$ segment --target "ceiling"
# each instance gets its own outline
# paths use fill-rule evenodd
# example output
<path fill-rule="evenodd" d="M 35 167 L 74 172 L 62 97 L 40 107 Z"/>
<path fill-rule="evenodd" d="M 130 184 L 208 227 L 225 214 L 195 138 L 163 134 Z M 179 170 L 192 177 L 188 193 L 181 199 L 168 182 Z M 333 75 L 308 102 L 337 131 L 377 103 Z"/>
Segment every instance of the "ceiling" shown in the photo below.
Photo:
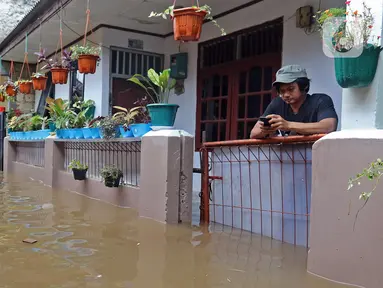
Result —
<path fill-rule="evenodd" d="M 171 21 L 166 21 L 161 18 L 147 18 L 151 11 L 161 12 L 167 7 L 172 4 L 172 0 L 90 0 L 91 20 L 91 27 L 94 28 L 101 24 L 105 24 L 162 35 L 168 34 L 172 32 L 172 25 Z M 86 18 L 86 10 L 87 0 L 73 0 L 62 9 L 63 27 L 63 42 L 64 46 L 69 43 L 84 35 Z M 28 36 L 28 53 L 31 55 L 39 50 L 40 37 L 41 38 L 42 46 L 47 49 L 47 56 L 56 50 L 59 38 L 60 24 L 60 15 L 54 15 L 52 18 L 42 25 L 41 30 L 37 29 Z M 246 0 L 204 0 L 203 3 L 208 5 L 212 8 L 214 16 L 242 5 L 254 1 Z M 24 40 L 11 49 L 16 44 L 12 43 L 3 53 L 7 53 L 3 57 L 4 60 L 11 60 L 22 62 L 24 56 L 25 42 Z M 176 5 L 185 6 L 190 5 L 190 0 L 177 0 Z M 35 56 L 29 56 L 30 62 L 35 63 Z M 57 5 L 57 9 L 61 8 Z M 92 40 L 97 42 L 97 39 Z"/>

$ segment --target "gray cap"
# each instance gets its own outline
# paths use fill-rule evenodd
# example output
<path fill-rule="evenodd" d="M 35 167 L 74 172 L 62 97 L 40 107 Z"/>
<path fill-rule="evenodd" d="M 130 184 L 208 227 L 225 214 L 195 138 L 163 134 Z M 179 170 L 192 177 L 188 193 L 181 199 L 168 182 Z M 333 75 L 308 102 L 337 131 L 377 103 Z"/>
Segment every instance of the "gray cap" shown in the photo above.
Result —
<path fill-rule="evenodd" d="M 291 83 L 295 81 L 299 78 L 307 78 L 307 73 L 305 69 L 298 65 L 287 65 L 278 70 L 276 74 L 276 80 L 277 81 L 273 82 L 273 86 L 278 83 L 285 83 L 283 84 Z"/>

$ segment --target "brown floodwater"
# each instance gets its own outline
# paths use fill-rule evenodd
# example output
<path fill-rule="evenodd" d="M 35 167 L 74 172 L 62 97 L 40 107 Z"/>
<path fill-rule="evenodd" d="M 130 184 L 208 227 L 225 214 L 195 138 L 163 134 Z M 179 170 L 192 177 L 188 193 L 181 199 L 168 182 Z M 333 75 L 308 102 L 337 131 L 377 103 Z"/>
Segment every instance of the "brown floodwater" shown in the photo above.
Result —
<path fill-rule="evenodd" d="M 117 207 L 66 191 L 57 191 L 31 180 L 17 181 L 13 179 L 0 187 L 0 282 L 0 288 L 12 287 L 16 288 L 77 287 L 189 288 L 232 287 L 287 288 L 336 288 L 346 287 L 309 275 L 306 271 L 306 249 L 286 244 L 253 234 L 217 225 L 210 227 L 210 233 L 203 228 L 188 225 L 170 226 L 147 219 L 138 218 L 136 211 Z M 26 237 L 39 241 L 34 244 L 27 244 L 22 242 Z"/>

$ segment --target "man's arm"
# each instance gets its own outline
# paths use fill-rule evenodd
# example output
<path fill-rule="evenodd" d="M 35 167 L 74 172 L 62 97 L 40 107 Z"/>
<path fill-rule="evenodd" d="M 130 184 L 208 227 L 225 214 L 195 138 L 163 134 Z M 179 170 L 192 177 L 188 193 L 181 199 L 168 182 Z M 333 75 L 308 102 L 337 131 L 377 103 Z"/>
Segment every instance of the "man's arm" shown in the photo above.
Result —
<path fill-rule="evenodd" d="M 271 128 L 272 127 L 266 127 L 264 126 L 262 121 L 258 121 L 251 131 L 250 136 L 251 139 L 261 139 L 266 137 L 270 135 L 270 134 L 274 134 L 276 130 Z M 278 106 L 278 98 L 273 99 L 266 109 L 261 117 L 265 117 L 268 115 L 276 113 L 276 106 Z"/>
<path fill-rule="evenodd" d="M 288 129 L 302 135 L 321 134 L 325 134 L 330 133 L 336 130 L 337 126 L 337 119 L 335 118 L 328 118 L 320 121 L 316 123 L 307 123 L 293 122 L 289 122 Z"/>
<path fill-rule="evenodd" d="M 336 131 L 338 122 L 338 117 L 336 112 L 334 106 L 332 99 L 327 95 L 323 95 L 318 106 L 317 118 L 318 122 L 314 123 L 309 123 L 289 122 L 290 129 L 300 134 L 306 135 L 313 134 L 326 134 L 331 132 Z"/>

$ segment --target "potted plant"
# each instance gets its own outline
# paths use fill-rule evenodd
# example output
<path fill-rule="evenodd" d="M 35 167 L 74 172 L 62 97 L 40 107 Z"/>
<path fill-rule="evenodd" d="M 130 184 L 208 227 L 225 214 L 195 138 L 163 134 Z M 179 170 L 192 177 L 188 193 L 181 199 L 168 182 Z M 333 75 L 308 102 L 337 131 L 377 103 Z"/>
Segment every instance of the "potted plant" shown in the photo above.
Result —
<path fill-rule="evenodd" d="M 173 21 L 174 40 L 179 41 L 198 41 L 200 37 L 203 23 L 205 19 L 212 22 L 216 26 L 221 30 L 221 35 L 226 35 L 225 30 L 219 26 L 217 22 L 213 19 L 212 14 L 212 10 L 209 5 L 197 6 L 193 6 L 182 8 L 177 9 L 174 5 L 170 6 L 162 12 L 158 13 L 153 11 L 148 17 L 161 17 L 165 19 L 169 16 Z"/>
<path fill-rule="evenodd" d="M 165 129 L 173 128 L 179 106 L 180 105 L 174 104 L 168 104 L 169 98 L 174 89 L 176 84 L 176 80 L 170 78 L 170 69 L 165 70 L 159 74 L 152 69 L 148 70 L 148 77 L 137 74 L 132 77 L 128 80 L 138 85 L 145 90 L 152 99 L 154 103 L 146 105 L 148 109 L 151 120 L 151 125 L 154 130 Z"/>
<path fill-rule="evenodd" d="M 369 86 L 375 77 L 379 56 L 382 49 L 380 45 L 380 36 L 376 37 L 372 37 L 372 29 L 374 25 L 374 19 L 370 8 L 363 2 L 363 10 L 361 13 L 351 8 L 351 1 L 346 1 L 347 8 L 332 8 L 325 11 L 319 11 L 315 17 L 320 28 L 325 47 L 334 57 L 334 63 L 336 78 L 339 85 L 343 88 L 352 88 Z"/>
<path fill-rule="evenodd" d="M 75 159 L 71 161 L 68 167 L 68 168 L 72 170 L 73 174 L 75 180 L 77 180 L 81 181 L 86 179 L 86 174 L 88 170 L 88 166 L 83 164 L 78 160 Z"/>
<path fill-rule="evenodd" d="M 101 120 L 100 125 L 101 138 L 106 139 L 118 138 L 119 136 L 119 126 L 115 119 L 112 118 L 114 117 L 110 117 L 108 116 Z"/>
<path fill-rule="evenodd" d="M 51 59 L 47 60 L 45 57 L 44 53 L 44 49 L 39 55 L 40 59 L 41 62 L 45 62 L 46 64 L 40 69 L 43 70 L 48 69 L 51 71 L 52 75 L 52 83 L 55 84 L 66 84 L 68 79 L 68 74 L 72 67 L 71 52 L 66 50 L 62 51 L 61 56 L 61 60 L 57 59 L 57 56 L 55 59 Z"/>
<path fill-rule="evenodd" d="M 76 99 L 73 103 L 72 106 L 75 112 L 78 113 L 81 111 L 87 110 L 86 114 L 85 116 L 90 119 L 92 119 L 94 118 L 95 110 L 95 101 L 90 99 L 85 101 L 79 100 Z"/>
<path fill-rule="evenodd" d="M 36 73 L 32 73 L 32 81 L 33 89 L 37 91 L 41 91 L 46 89 L 47 79 L 48 79 L 44 74 L 37 72 Z"/>
<path fill-rule="evenodd" d="M 18 92 L 18 88 L 12 80 L 7 80 L 3 85 L 5 94 L 10 97 L 14 97 L 16 96 Z"/>
<path fill-rule="evenodd" d="M 105 118 L 105 117 L 100 116 L 90 121 L 87 121 L 85 126 L 86 127 L 82 128 L 83 134 L 85 139 L 97 139 L 101 138 L 100 131 L 100 126 L 101 120 Z"/>
<path fill-rule="evenodd" d="M 119 187 L 120 185 L 121 179 L 123 175 L 122 171 L 115 166 L 105 166 L 101 171 L 101 175 L 104 180 L 105 186 L 108 187 Z"/>
<path fill-rule="evenodd" d="M 96 47 L 88 44 L 84 46 L 78 45 L 73 46 L 70 48 L 72 53 L 72 60 L 77 60 L 78 62 L 78 69 L 80 73 L 89 74 L 94 74 L 96 70 L 96 66 L 97 66 L 100 60 L 101 48 L 101 46 Z"/>
<path fill-rule="evenodd" d="M 19 80 L 15 82 L 15 84 L 18 88 L 19 92 L 23 94 L 31 94 L 32 90 L 32 80 Z"/>

